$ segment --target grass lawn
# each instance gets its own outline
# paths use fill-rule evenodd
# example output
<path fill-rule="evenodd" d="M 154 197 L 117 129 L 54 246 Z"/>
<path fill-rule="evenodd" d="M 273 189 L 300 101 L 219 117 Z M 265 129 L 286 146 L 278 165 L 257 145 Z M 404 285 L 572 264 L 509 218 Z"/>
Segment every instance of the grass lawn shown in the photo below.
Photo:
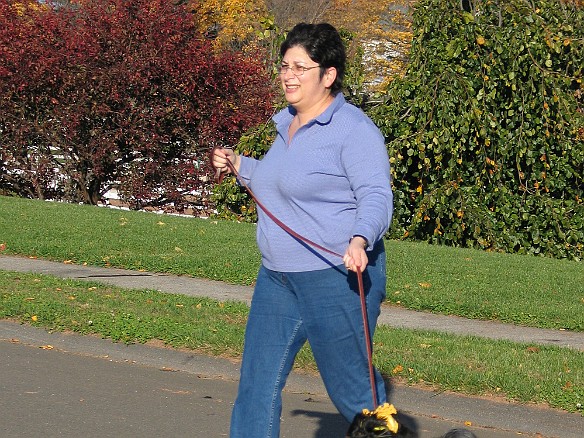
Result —
<path fill-rule="evenodd" d="M 0 243 L 6 246 L 4 253 L 39 257 L 54 260 L 188 275 L 248 285 L 253 284 L 260 260 L 255 243 L 255 225 L 117 210 L 78 205 L 0 197 Z M 387 241 L 389 279 L 387 293 L 389 303 L 415 309 L 541 327 L 582 331 L 584 327 L 584 273 L 582 263 L 538 257 L 501 254 L 399 241 Z M 227 303 L 148 291 L 128 291 L 98 284 L 58 279 L 46 276 L 0 271 L 0 318 L 10 318 L 56 330 L 73 330 L 83 333 L 94 333 L 122 342 L 144 342 L 157 338 L 172 346 L 188 348 L 208 354 L 235 357 L 240 355 L 248 308 L 242 303 Z M 375 336 L 375 362 L 384 373 L 404 383 L 425 385 L 472 394 L 499 395 L 515 401 L 543 403 L 570 411 L 582 410 L 584 402 L 584 353 L 558 347 L 536 346 L 411 330 L 380 327 Z M 309 370 L 315 370 L 309 348 L 304 348 L 296 366 Z"/>

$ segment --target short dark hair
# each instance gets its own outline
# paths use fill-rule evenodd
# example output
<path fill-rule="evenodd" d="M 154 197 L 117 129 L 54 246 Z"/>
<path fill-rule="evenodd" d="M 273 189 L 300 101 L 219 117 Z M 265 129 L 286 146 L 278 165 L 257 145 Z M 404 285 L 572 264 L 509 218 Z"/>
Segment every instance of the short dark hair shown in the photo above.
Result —
<path fill-rule="evenodd" d="M 303 23 L 299 23 L 291 29 L 280 48 L 280 55 L 283 57 L 288 49 L 292 47 L 299 46 L 304 49 L 312 60 L 320 65 L 320 77 L 322 78 L 327 68 L 333 67 L 337 70 L 337 75 L 335 80 L 331 87 L 331 94 L 336 95 L 342 88 L 345 71 L 346 57 L 345 47 L 341 38 L 337 30 L 331 25 L 327 23 L 311 24 Z"/>

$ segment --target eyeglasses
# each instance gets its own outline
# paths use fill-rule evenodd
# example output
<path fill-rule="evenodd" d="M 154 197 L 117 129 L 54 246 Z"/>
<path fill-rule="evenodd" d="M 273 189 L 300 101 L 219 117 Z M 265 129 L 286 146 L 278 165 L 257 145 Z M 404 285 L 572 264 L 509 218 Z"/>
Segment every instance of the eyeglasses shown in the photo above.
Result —
<path fill-rule="evenodd" d="M 280 75 L 284 75 L 289 71 L 287 70 L 291 70 L 294 75 L 298 77 L 298 76 L 302 76 L 306 71 L 320 67 L 320 65 L 313 66 L 311 67 L 307 67 L 299 65 L 293 65 L 291 66 L 287 64 L 282 64 L 278 66 L 278 70 Z"/>

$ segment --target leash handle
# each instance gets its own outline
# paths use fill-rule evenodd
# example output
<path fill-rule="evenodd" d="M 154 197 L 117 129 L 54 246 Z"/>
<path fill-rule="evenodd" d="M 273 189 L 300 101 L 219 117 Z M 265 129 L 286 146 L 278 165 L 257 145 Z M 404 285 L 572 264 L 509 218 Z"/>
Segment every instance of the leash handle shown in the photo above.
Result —
<path fill-rule="evenodd" d="M 378 401 L 376 387 L 375 376 L 372 358 L 372 340 L 370 336 L 365 295 L 361 270 L 356 270 L 361 307 L 367 354 L 370 382 L 373 400 L 373 409 L 378 408 Z M 239 182 L 246 190 L 259 207 L 262 209 L 267 216 L 288 233 L 297 239 L 312 246 L 330 254 L 343 258 L 342 255 L 323 246 L 301 235 L 292 229 L 280 220 L 267 209 L 257 198 L 253 192 L 241 177 L 229 159 L 227 159 L 227 165 L 229 169 Z M 211 150 L 210 157 L 211 166 L 215 169 L 215 178 L 219 184 L 223 181 L 224 175 L 221 170 L 214 167 L 212 158 L 215 151 L 220 146 L 216 146 Z"/>

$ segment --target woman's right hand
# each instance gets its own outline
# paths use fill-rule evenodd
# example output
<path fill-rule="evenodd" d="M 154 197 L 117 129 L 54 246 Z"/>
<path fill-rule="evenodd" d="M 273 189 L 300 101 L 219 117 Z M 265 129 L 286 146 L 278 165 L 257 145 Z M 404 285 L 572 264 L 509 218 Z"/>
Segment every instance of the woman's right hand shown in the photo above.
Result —
<path fill-rule="evenodd" d="M 230 168 L 228 162 L 238 171 L 240 162 L 239 155 L 235 153 L 232 149 L 226 148 L 218 148 L 220 147 L 214 149 L 212 157 L 212 163 L 217 172 L 216 176 L 217 180 L 222 173 L 230 173 Z"/>

